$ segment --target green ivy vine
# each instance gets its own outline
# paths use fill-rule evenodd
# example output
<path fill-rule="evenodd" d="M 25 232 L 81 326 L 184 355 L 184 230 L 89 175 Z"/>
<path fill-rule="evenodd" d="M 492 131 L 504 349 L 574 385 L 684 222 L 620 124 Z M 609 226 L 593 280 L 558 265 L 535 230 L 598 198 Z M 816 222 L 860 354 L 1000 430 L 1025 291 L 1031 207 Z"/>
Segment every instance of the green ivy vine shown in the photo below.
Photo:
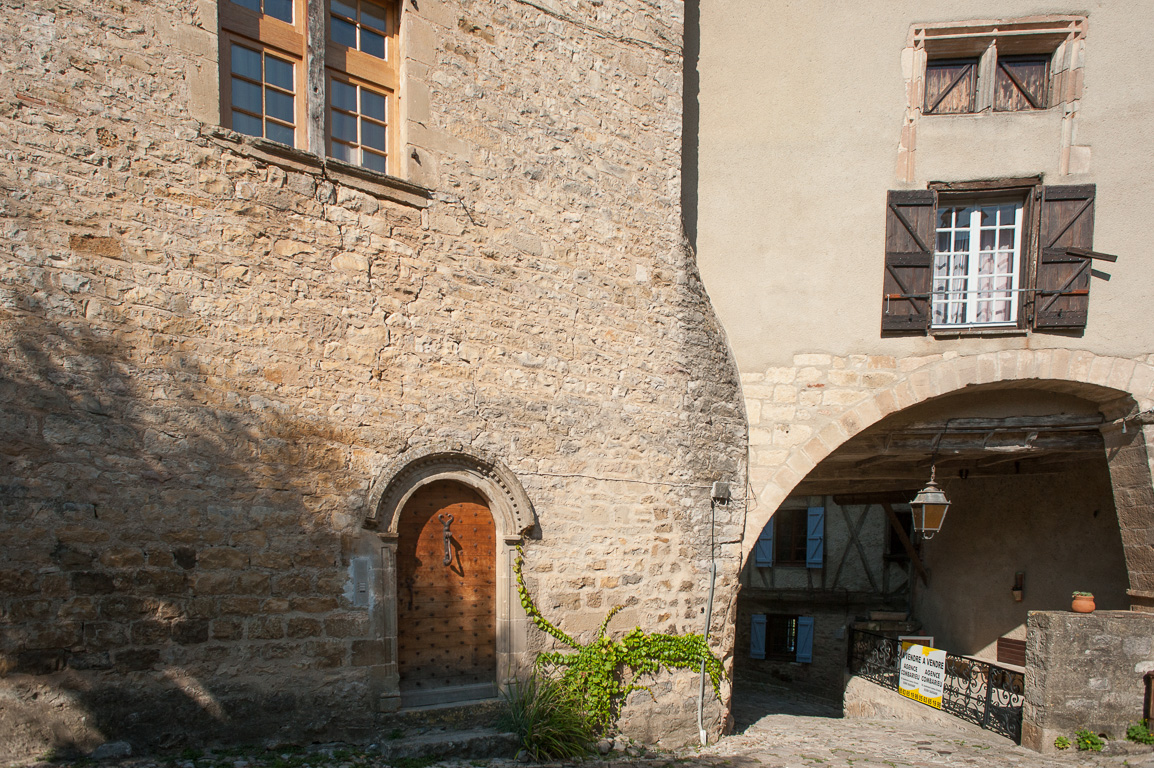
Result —
<path fill-rule="evenodd" d="M 647 633 L 637 626 L 618 640 L 607 636 L 607 625 L 623 606 L 613 607 L 600 625 L 597 636 L 590 643 L 582 644 L 556 626 L 542 615 L 529 594 L 523 578 L 523 550 L 519 547 L 515 563 L 515 573 L 521 604 L 535 626 L 575 652 L 554 651 L 540 654 L 535 662 L 539 670 L 558 674 L 561 684 L 582 703 L 592 725 L 600 732 L 610 731 L 615 724 L 626 697 L 635 690 L 649 691 L 648 687 L 639 683 L 640 677 L 666 669 L 696 670 L 704 662 L 715 693 L 720 697 L 720 683 L 725 674 L 721 661 L 711 652 L 702 634 L 675 635 Z"/>

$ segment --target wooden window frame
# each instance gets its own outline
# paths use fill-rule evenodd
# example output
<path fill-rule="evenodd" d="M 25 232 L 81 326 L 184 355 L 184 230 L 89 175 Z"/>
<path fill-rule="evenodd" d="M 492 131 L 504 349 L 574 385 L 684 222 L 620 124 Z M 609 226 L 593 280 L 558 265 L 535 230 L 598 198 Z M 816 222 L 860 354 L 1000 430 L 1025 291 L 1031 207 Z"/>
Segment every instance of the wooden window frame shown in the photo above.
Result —
<path fill-rule="evenodd" d="M 396 115 L 392 113 L 394 101 L 391 93 L 384 91 L 375 85 L 333 70 L 326 71 L 326 98 L 326 152 L 329 157 L 336 159 L 333 150 L 333 144 L 340 144 L 354 148 L 359 155 L 359 162 L 340 160 L 359 167 L 368 168 L 364 161 L 365 146 L 363 142 L 362 119 L 378 124 L 383 124 L 386 134 L 386 144 L 383 154 L 388 169 L 394 154 L 392 145 L 395 132 L 392 125 Z M 367 116 L 361 111 L 362 107 L 358 94 L 357 113 L 351 113 L 343 109 L 338 110 L 344 113 L 354 115 L 357 122 L 357 141 L 351 145 L 348 141 L 334 138 L 332 120 L 333 111 L 337 109 L 332 103 L 332 94 L 335 89 L 330 86 L 335 81 L 341 82 L 359 89 L 365 89 L 383 97 L 385 101 L 385 119 L 383 123 L 379 119 Z M 376 148 L 369 148 L 369 152 L 380 155 L 381 151 Z"/>
<path fill-rule="evenodd" d="M 222 126 L 232 129 L 232 93 L 231 48 L 234 43 L 292 61 L 294 68 L 294 148 L 332 155 L 330 82 L 334 76 L 384 95 L 386 99 L 386 175 L 398 176 L 401 170 L 400 115 L 400 43 L 401 4 L 399 0 L 378 0 L 375 4 L 386 8 L 385 59 L 333 42 L 331 34 L 331 9 L 329 0 L 324 0 L 322 29 L 309 28 L 310 21 L 320 22 L 315 11 L 310 18 L 307 0 L 293 0 L 293 23 L 289 23 L 242 6 L 230 0 L 219 0 L 220 44 L 220 113 Z M 381 171 L 354 164 L 358 168 L 371 174 Z M 322 55 L 311 61 L 308 53 L 319 50 Z M 318 91 L 315 80 L 317 74 L 322 79 Z M 317 45 L 315 40 L 323 35 L 323 44 Z M 368 0 L 352 0 L 359 4 Z"/>
<path fill-rule="evenodd" d="M 232 113 L 234 108 L 232 104 L 232 45 L 236 45 L 260 52 L 261 56 L 272 55 L 291 62 L 293 66 L 294 91 L 293 96 L 294 123 L 293 127 L 294 137 L 293 147 L 300 147 L 306 139 L 307 108 L 303 85 L 304 81 L 304 61 L 285 51 L 233 33 L 222 31 L 221 38 L 222 43 L 220 56 L 221 78 L 222 124 L 234 130 Z M 262 122 L 269 118 L 262 113 Z M 262 88 L 269 87 L 262 83 Z"/>
<path fill-rule="evenodd" d="M 774 614 L 766 614 L 765 644 L 765 660 L 795 661 L 797 654 L 798 628 L 800 616 L 796 615 Z"/>
<path fill-rule="evenodd" d="M 750 658 L 765 661 L 801 663 L 812 663 L 815 634 L 815 617 L 793 614 L 770 614 L 758 613 L 750 616 Z"/>
<path fill-rule="evenodd" d="M 386 11 L 385 58 L 380 58 L 334 41 L 332 35 L 332 11 L 328 0 L 325 2 L 325 108 L 324 112 L 326 156 L 332 157 L 332 105 L 328 85 L 334 77 L 366 88 L 386 96 L 386 172 L 395 175 L 398 171 L 400 153 L 399 108 L 399 44 L 400 4 L 394 0 L 383 0 L 373 4 L 383 6 Z M 353 0 L 359 7 L 365 0 Z"/>
<path fill-rule="evenodd" d="M 231 51 L 234 44 L 267 53 L 292 61 L 294 68 L 294 148 L 307 146 L 307 122 L 306 67 L 305 0 L 293 0 L 293 24 L 254 11 L 229 0 L 220 0 L 219 15 L 221 30 L 220 43 L 221 116 L 223 126 L 232 129 L 232 90 Z"/>
<path fill-rule="evenodd" d="M 931 331 L 996 328 L 1017 328 L 1022 324 L 1024 302 L 1020 301 L 1028 239 L 1029 194 L 997 194 L 975 195 L 964 195 L 958 197 L 941 195 L 935 208 L 935 236 L 941 232 L 940 219 L 943 209 L 971 208 L 970 220 L 965 227 L 969 242 L 965 280 L 967 288 L 964 299 L 945 299 L 947 306 L 959 302 L 964 308 L 964 319 L 960 322 L 934 321 L 936 306 L 942 301 L 933 287 L 930 304 L 931 320 Z M 977 290 L 969 286 L 980 278 L 978 272 L 981 253 L 981 226 L 979 210 L 984 207 L 1010 203 L 1015 206 L 1016 213 L 1013 228 L 1015 235 L 1015 251 L 1012 261 L 1010 296 L 1012 320 L 983 322 L 976 319 L 977 305 L 982 301 L 994 301 L 994 299 L 982 299 Z M 937 271 L 937 257 L 942 254 L 937 250 L 935 237 L 935 262 L 931 269 L 931 286 L 941 280 L 958 280 L 957 276 L 940 277 Z M 947 288 L 944 295 L 953 296 L 958 293 Z M 998 294 L 1006 291 L 990 289 L 987 294 Z M 964 229 L 956 226 L 954 230 Z"/>

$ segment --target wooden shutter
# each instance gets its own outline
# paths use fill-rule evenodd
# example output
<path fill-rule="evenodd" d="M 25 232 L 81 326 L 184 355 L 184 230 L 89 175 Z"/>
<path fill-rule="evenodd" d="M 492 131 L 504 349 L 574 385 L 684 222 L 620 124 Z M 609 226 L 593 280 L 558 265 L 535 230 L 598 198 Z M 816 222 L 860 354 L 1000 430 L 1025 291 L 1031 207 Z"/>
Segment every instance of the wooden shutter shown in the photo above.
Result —
<path fill-rule="evenodd" d="M 812 663 L 814 629 L 814 617 L 798 617 L 797 624 L 796 661 L 803 663 Z"/>
<path fill-rule="evenodd" d="M 883 283 L 883 304 L 882 331 L 927 331 L 931 314 L 930 301 L 934 252 L 933 247 L 935 232 L 935 193 L 931 190 L 889 191 L 887 209 L 885 271 Z"/>
<path fill-rule="evenodd" d="M 766 616 L 762 614 L 751 615 L 750 657 L 754 659 L 765 659 L 766 635 Z"/>
<path fill-rule="evenodd" d="M 763 529 L 755 545 L 754 558 L 754 565 L 757 567 L 771 567 L 773 564 L 773 546 L 774 520 L 771 518 Z"/>
<path fill-rule="evenodd" d="M 1047 102 L 1049 56 L 999 56 L 995 75 L 994 106 L 995 111 L 1014 111 L 1046 108 Z"/>
<path fill-rule="evenodd" d="M 807 519 L 807 553 L 806 564 L 808 568 L 823 568 L 824 556 L 824 507 L 809 507 Z"/>
<path fill-rule="evenodd" d="M 1039 247 L 1036 270 L 1035 308 L 1033 326 L 1037 329 L 1084 329 L 1087 321 L 1091 263 L 1088 257 L 1074 253 L 1071 249 L 1092 250 L 1095 185 L 1073 185 L 1069 186 L 1044 186 L 1042 190 Z"/>
<path fill-rule="evenodd" d="M 974 97 L 978 59 L 945 60 L 927 62 L 925 73 L 925 99 L 923 110 L 924 114 L 950 114 L 974 112 Z"/>

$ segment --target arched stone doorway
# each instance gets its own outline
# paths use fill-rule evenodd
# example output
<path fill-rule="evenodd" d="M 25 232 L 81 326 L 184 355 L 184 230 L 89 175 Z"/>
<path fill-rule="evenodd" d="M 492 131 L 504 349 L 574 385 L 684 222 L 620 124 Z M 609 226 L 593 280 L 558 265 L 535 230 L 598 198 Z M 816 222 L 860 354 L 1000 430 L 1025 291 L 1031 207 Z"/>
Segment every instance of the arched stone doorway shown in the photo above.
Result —
<path fill-rule="evenodd" d="M 370 607 L 371 623 L 384 648 L 374 672 L 382 710 L 492 698 L 504 684 L 526 667 L 527 620 L 517 597 L 513 567 L 517 546 L 537 528 L 533 507 L 515 475 L 496 458 L 453 444 L 411 449 L 380 472 L 370 492 L 368 513 L 357 550 L 373 557 L 381 599 Z M 451 553 L 449 565 L 444 565 L 446 541 Z M 447 539 L 444 524 L 453 515 Z"/>

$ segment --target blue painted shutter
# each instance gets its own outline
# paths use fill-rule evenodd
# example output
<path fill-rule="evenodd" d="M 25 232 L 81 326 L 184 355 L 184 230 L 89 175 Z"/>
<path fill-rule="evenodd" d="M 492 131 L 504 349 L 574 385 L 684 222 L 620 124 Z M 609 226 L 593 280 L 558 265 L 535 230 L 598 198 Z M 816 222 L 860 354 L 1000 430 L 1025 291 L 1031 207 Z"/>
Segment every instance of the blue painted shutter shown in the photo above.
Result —
<path fill-rule="evenodd" d="M 766 615 L 751 615 L 751 622 L 750 651 L 750 657 L 754 659 L 765 659 L 766 631 Z"/>
<path fill-rule="evenodd" d="M 808 511 L 807 540 L 807 568 L 823 568 L 824 556 L 824 507 L 809 507 Z"/>
<path fill-rule="evenodd" d="M 814 631 L 814 621 L 813 617 L 798 617 L 797 623 L 796 662 L 812 663 L 812 651 Z"/>
<path fill-rule="evenodd" d="M 774 522 L 772 517 L 763 529 L 755 545 L 754 556 L 754 564 L 758 567 L 771 567 L 773 563 L 773 544 Z"/>

